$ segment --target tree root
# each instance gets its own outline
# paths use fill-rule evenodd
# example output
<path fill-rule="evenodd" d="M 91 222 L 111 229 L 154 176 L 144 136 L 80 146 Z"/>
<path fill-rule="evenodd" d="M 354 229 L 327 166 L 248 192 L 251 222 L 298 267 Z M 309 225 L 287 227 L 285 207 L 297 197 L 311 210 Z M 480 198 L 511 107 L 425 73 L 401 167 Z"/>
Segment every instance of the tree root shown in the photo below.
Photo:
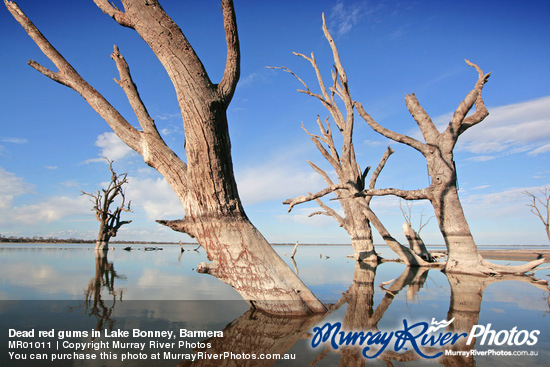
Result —
<path fill-rule="evenodd" d="M 501 265 L 492 263 L 482 258 L 482 265 L 497 272 L 497 274 L 514 274 L 518 275 L 527 273 L 535 268 L 545 262 L 545 258 L 541 258 L 521 265 L 512 266 L 508 265 Z"/>

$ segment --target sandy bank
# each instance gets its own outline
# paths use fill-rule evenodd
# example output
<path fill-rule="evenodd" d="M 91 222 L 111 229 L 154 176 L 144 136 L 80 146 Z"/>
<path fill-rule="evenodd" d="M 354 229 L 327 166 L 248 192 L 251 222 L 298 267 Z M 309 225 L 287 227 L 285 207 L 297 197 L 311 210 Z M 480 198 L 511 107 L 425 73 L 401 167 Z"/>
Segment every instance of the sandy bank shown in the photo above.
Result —
<path fill-rule="evenodd" d="M 479 249 L 480 254 L 487 260 L 499 260 L 522 261 L 529 261 L 538 259 L 542 257 L 546 259 L 545 263 L 550 263 L 550 248 L 548 249 L 521 249 L 499 250 L 487 250 Z M 446 253 L 446 251 L 431 251 L 436 253 L 441 252 Z"/>

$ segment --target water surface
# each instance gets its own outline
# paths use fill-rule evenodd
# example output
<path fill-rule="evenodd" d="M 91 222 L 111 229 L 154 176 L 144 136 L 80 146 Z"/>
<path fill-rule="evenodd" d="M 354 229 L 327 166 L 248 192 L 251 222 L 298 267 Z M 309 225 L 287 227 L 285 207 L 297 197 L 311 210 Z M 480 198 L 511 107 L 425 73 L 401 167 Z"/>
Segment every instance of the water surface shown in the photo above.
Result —
<path fill-rule="evenodd" d="M 455 319 L 448 331 L 460 328 L 469 330 L 475 325 L 491 325 L 491 330 L 541 330 L 536 345 L 517 347 L 512 345 L 492 346 L 482 345 L 478 337 L 475 345 L 454 345 L 457 351 L 482 350 L 537 352 L 538 356 L 477 356 L 440 358 L 434 363 L 468 365 L 543 365 L 550 359 L 550 308 L 547 290 L 516 276 L 507 279 L 447 276 L 442 271 L 409 269 L 399 263 L 384 263 L 375 268 L 360 266 L 346 256 L 352 252 L 349 246 L 299 246 L 293 265 L 289 256 L 293 246 L 275 246 L 276 250 L 319 299 L 329 305 L 329 314 L 299 319 L 274 317 L 252 310 L 231 287 L 211 276 L 195 273 L 196 264 L 206 260 L 204 250 L 186 244 L 183 254 L 178 246 L 164 245 L 160 251 L 145 251 L 145 245 L 133 245 L 134 251 L 123 251 L 127 245 L 115 245 L 105 257 L 97 256 L 92 246 L 70 245 L 0 244 L 0 352 L 5 365 L 18 365 L 9 355 L 8 330 L 103 330 L 111 331 L 140 329 L 145 331 L 214 330 L 224 331 L 224 338 L 185 337 L 186 346 L 166 349 L 151 348 L 148 344 L 143 352 L 149 355 L 158 351 L 180 353 L 206 352 L 265 353 L 287 354 L 296 359 L 280 361 L 225 360 L 221 361 L 203 360 L 197 363 L 186 359 L 114 361 L 110 360 L 67 360 L 43 365 L 91 366 L 112 365 L 144 366 L 209 365 L 250 365 L 305 366 L 365 365 L 360 348 L 311 347 L 311 337 L 315 326 L 339 322 L 348 330 L 390 331 L 403 329 L 403 320 L 410 324 Z M 429 362 L 409 348 L 396 353 L 388 351 L 368 364 L 385 366 L 389 362 L 395 365 L 424 365 Z M 81 342 L 96 342 L 109 339 L 102 337 L 73 337 L 66 339 Z M 123 353 L 110 345 L 100 351 L 88 350 L 85 353 Z M 536 273 L 538 278 L 547 279 L 550 272 L 546 269 Z M 377 247 L 384 257 L 393 257 L 387 248 Z M 210 348 L 202 349 L 195 343 L 210 343 Z M 22 361 L 20 365 L 42 365 L 37 362 Z"/>

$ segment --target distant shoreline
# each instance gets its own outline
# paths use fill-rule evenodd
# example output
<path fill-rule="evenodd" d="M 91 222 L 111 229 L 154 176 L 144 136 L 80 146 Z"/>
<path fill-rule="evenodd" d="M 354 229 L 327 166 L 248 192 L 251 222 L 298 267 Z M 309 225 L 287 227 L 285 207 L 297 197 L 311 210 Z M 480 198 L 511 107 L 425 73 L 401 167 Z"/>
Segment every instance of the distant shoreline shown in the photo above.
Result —
<path fill-rule="evenodd" d="M 95 244 L 96 240 L 80 239 L 76 239 L 72 238 L 68 239 L 64 239 L 35 237 L 31 238 L 27 237 L 5 237 L 0 234 L 0 243 L 19 244 L 25 245 L 26 244 Z M 120 240 L 109 241 L 110 244 L 137 244 L 135 245 L 146 244 L 178 245 L 181 243 L 184 245 L 198 245 L 198 242 L 152 241 Z M 508 247 L 515 248 L 519 251 L 535 249 L 539 249 L 544 250 L 545 248 L 550 251 L 550 245 L 522 245 L 518 244 L 506 245 L 497 245 L 476 245 L 480 249 L 491 247 Z M 351 246 L 351 243 L 299 243 L 299 246 Z M 427 248 L 440 248 L 445 249 L 445 244 L 426 244 Z M 295 246 L 296 243 L 270 243 L 271 246 Z M 382 247 L 387 248 L 387 244 L 375 244 L 375 248 Z M 511 250 L 482 250 L 485 251 L 509 251 Z M 443 249 L 438 252 L 445 252 Z"/>
<path fill-rule="evenodd" d="M 547 245 L 532 245 L 528 246 L 516 245 L 480 245 L 478 248 L 480 253 L 485 259 L 496 260 L 525 261 L 530 261 L 545 257 L 545 263 L 550 263 L 550 247 Z M 88 240 L 59 240 L 55 241 L 43 240 L 28 241 L 28 242 L 16 240 L 10 241 L 4 237 L 0 240 L 0 244 L 11 244 L 24 246 L 27 245 L 61 245 L 65 244 L 84 245 L 93 245 L 96 241 Z M 180 242 L 165 242 L 143 241 L 113 241 L 109 243 L 115 245 L 163 245 L 178 246 Z M 435 253 L 446 254 L 446 250 L 444 245 L 427 245 L 429 251 Z M 351 249 L 351 244 L 324 244 L 300 243 L 299 246 L 349 246 Z M 290 243 L 273 243 L 272 246 L 293 246 L 296 244 Z M 510 249 L 485 249 L 488 247 L 510 247 Z M 196 243 L 181 242 L 182 245 L 198 246 Z M 383 247 L 388 248 L 385 244 L 379 244 L 374 247 Z"/>

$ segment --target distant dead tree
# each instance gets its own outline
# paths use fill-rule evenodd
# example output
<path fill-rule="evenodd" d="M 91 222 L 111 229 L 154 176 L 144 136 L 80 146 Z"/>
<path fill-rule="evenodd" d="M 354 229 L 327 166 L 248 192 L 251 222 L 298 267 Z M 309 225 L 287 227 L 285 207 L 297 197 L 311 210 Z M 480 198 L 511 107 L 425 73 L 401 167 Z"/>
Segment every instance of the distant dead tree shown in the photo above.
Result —
<path fill-rule="evenodd" d="M 412 251 L 413 251 L 424 259 L 431 262 L 434 260 L 431 255 L 428 251 L 420 235 L 421 230 L 426 226 L 433 217 L 434 216 L 429 217 L 425 223 L 424 220 L 424 216 L 423 212 L 420 213 L 420 217 L 418 230 L 415 230 L 412 225 L 412 202 L 405 201 L 405 205 L 407 208 L 407 210 L 404 209 L 400 199 L 400 209 L 405 220 L 405 223 L 403 223 L 403 231 L 406 237 L 410 247 Z"/>
<path fill-rule="evenodd" d="M 126 203 L 126 199 L 123 186 L 128 183 L 126 172 L 118 176 L 112 167 L 113 161 L 105 158 L 109 164 L 109 169 L 111 173 L 111 180 L 105 189 L 97 190 L 93 193 L 89 193 L 82 191 L 83 195 L 91 196 L 91 200 L 94 205 L 92 211 L 94 211 L 96 218 L 100 223 L 100 227 L 96 242 L 95 250 L 104 250 L 108 248 L 108 243 L 111 238 L 116 236 L 118 231 L 122 225 L 131 223 L 131 221 L 125 221 L 121 220 L 121 216 L 122 212 L 131 212 L 130 201 Z M 115 209 L 111 208 L 118 196 L 120 203 Z"/>
<path fill-rule="evenodd" d="M 526 205 L 531 208 L 531 212 L 539 218 L 544 225 L 548 240 L 550 245 L 550 225 L 549 227 L 550 219 L 550 186 L 547 186 L 540 190 L 539 191 L 540 196 L 534 194 L 528 191 L 523 192 L 530 198 L 530 203 Z"/>
<path fill-rule="evenodd" d="M 163 220 L 158 222 L 195 238 L 206 251 L 209 262 L 197 265 L 197 271 L 210 274 L 230 285 L 245 299 L 256 307 L 272 313 L 300 315 L 327 311 L 325 307 L 276 253 L 267 241 L 249 220 L 242 206 L 233 172 L 227 112 L 240 76 L 240 50 L 235 11 L 232 0 L 221 0 L 221 7 L 227 50 L 223 75 L 219 82 L 212 82 L 203 63 L 182 31 L 156 0 L 121 0 L 123 10 L 119 9 L 106 0 L 93 0 L 98 7 L 120 25 L 134 30 L 147 43 L 166 71 L 174 87 L 184 124 L 186 160 L 181 160 L 164 141 L 140 96 L 131 76 L 129 67 L 116 45 L 110 57 L 115 61 L 120 78 L 117 82 L 125 93 L 142 129 L 134 127 L 95 89 L 90 85 L 50 43 L 14 2 L 4 0 L 6 7 L 27 33 L 57 68 L 55 72 L 31 60 L 29 64 L 47 77 L 78 92 L 109 125 L 121 140 L 143 157 L 145 163 L 163 175 L 180 200 L 185 211 L 185 217 L 180 220 Z M 55 12 L 46 16 L 53 17 Z"/>
<path fill-rule="evenodd" d="M 302 123 L 302 126 L 322 155 L 335 171 L 338 180 L 336 184 L 325 171 L 309 160 L 309 165 L 324 178 L 327 187 L 318 193 L 305 195 L 283 201 L 289 206 L 288 213 L 296 205 L 314 200 L 322 209 L 309 215 L 325 215 L 333 217 L 350 235 L 354 252 L 354 258 L 361 261 L 378 262 L 378 257 L 375 252 L 371 224 L 375 227 L 390 248 L 408 265 L 430 265 L 427 261 L 395 240 L 370 208 L 371 197 L 362 195 L 363 190 L 374 188 L 377 180 L 389 157 L 394 152 L 389 146 L 368 181 L 367 177 L 371 167 L 361 168 L 357 161 L 353 141 L 355 102 L 352 100 L 347 77 L 333 39 L 329 31 L 323 14 L 323 32 L 332 50 L 334 62 L 330 87 L 325 84 L 313 53 L 309 57 L 300 53 L 293 53 L 311 63 L 318 81 L 320 93 L 312 91 L 304 81 L 287 67 L 278 68 L 290 73 L 302 83 L 305 89 L 299 89 L 298 91 L 319 100 L 328 111 L 337 129 L 332 128 L 328 116 L 324 123 L 318 115 L 316 120 L 321 135 L 310 133 Z M 321 200 L 322 196 L 335 193 L 344 214 L 340 214 Z M 342 147 L 338 150 L 333 134 L 336 130 L 342 135 Z M 343 103 L 343 109 L 339 108 L 337 99 Z"/>

